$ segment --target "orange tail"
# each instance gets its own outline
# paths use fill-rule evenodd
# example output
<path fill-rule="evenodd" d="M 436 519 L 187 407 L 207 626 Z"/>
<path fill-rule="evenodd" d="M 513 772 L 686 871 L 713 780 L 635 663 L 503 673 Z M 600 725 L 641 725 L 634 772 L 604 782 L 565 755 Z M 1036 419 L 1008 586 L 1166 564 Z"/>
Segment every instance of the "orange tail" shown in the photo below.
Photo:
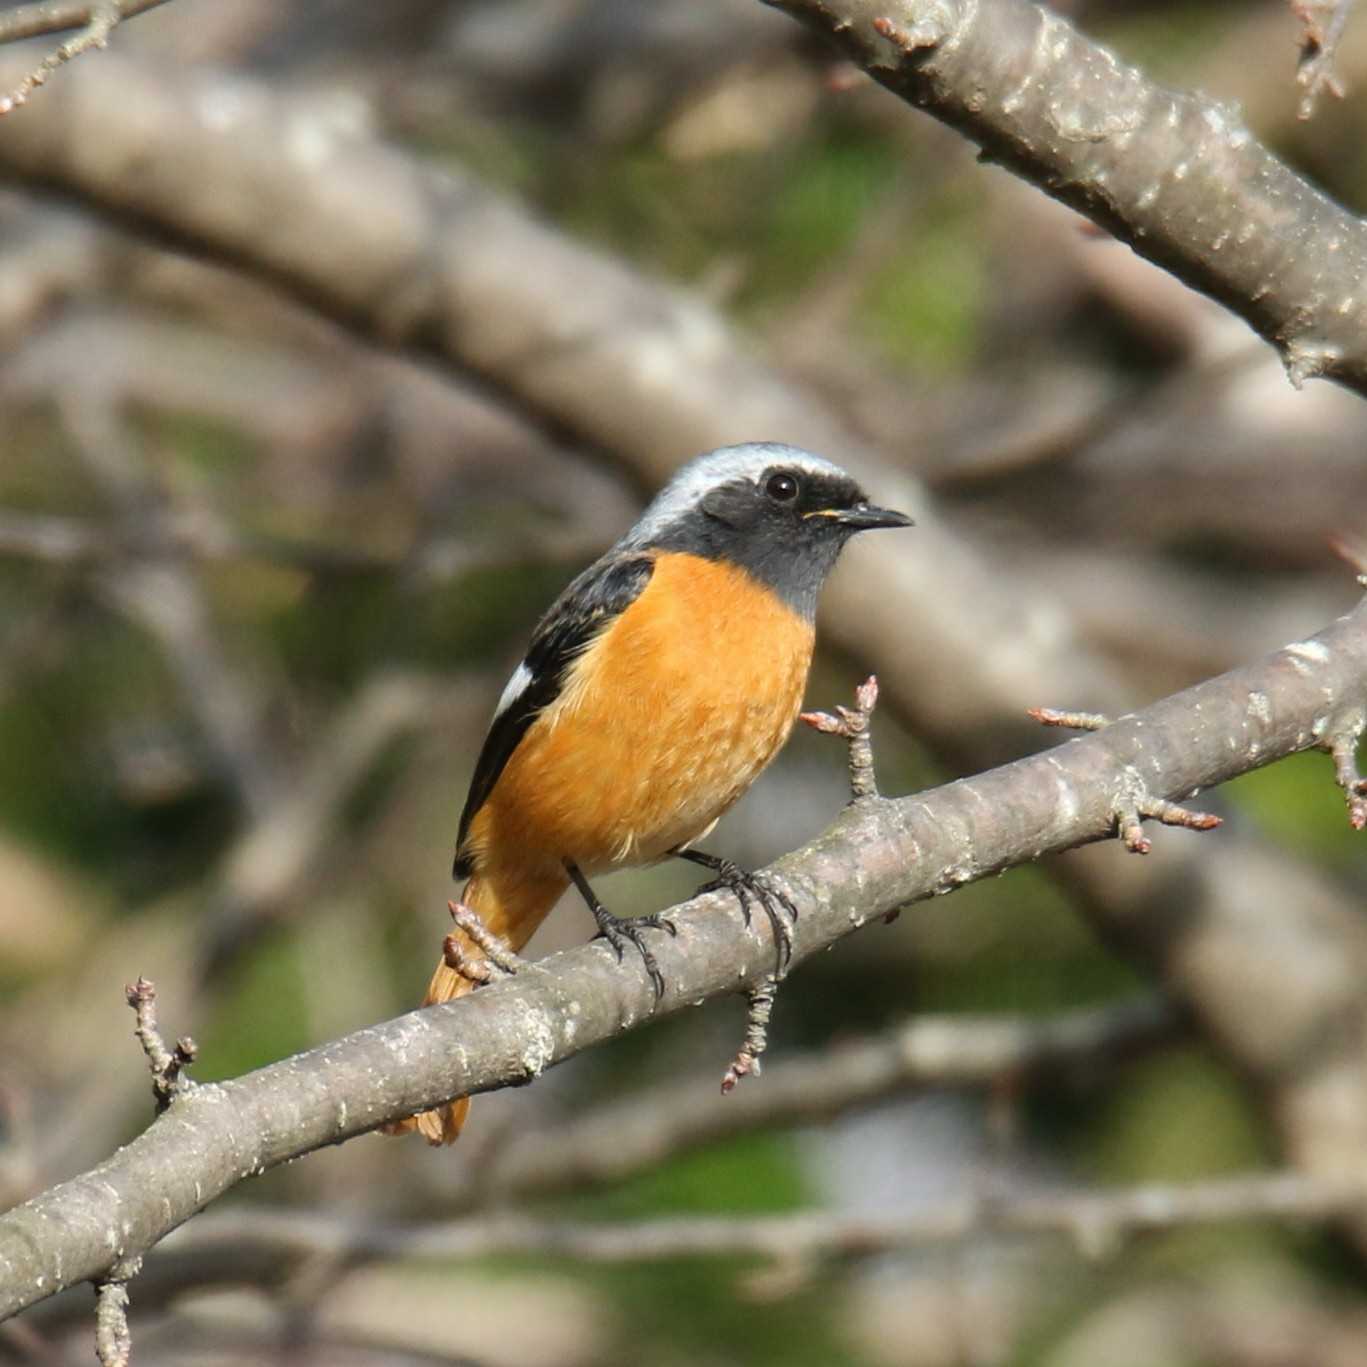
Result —
<path fill-rule="evenodd" d="M 568 880 L 562 877 L 494 881 L 490 878 L 476 876 L 467 883 L 460 900 L 478 914 L 486 928 L 516 952 L 522 949 L 564 891 Z M 453 1143 L 459 1136 L 469 1111 L 470 1099 L 465 1096 L 434 1109 L 382 1127 L 385 1134 L 402 1135 L 416 1130 L 434 1146 Z M 476 984 L 441 959 L 433 973 L 422 1006 L 448 1002 L 473 990 Z M 483 959 L 484 953 L 461 931 L 454 931 L 466 958 Z"/>

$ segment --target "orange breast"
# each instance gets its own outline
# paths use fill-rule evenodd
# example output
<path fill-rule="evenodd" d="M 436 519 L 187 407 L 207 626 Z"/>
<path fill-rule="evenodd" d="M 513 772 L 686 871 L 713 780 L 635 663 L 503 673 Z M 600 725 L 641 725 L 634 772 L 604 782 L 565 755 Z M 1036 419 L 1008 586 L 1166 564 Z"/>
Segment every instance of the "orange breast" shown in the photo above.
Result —
<path fill-rule="evenodd" d="M 661 554 L 647 588 L 578 661 L 563 693 L 528 730 L 470 828 L 477 871 L 573 861 L 587 872 L 656 860 L 677 846 L 697 840 L 737 799 L 785 742 L 800 707 L 812 655 L 813 627 L 745 572 L 718 562 L 678 553 Z"/>

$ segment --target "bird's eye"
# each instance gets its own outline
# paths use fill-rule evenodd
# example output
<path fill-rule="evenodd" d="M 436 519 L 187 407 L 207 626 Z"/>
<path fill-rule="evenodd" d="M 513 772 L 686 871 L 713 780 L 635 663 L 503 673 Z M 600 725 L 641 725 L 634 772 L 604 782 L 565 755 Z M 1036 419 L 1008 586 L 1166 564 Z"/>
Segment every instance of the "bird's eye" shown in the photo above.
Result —
<path fill-rule="evenodd" d="M 799 485 L 797 479 L 789 474 L 780 472 L 770 475 L 765 484 L 765 494 L 776 502 L 784 503 L 793 501 L 799 493 Z"/>

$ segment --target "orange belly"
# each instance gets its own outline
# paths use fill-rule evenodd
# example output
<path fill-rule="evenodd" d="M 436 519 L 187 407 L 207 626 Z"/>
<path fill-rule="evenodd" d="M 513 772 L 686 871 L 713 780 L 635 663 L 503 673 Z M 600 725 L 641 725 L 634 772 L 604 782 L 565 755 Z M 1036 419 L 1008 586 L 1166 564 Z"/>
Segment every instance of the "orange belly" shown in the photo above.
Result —
<path fill-rule="evenodd" d="M 812 654 L 813 626 L 745 572 L 720 562 L 674 553 L 660 554 L 647 588 L 576 663 L 560 697 L 529 728 L 470 827 L 469 842 L 477 873 L 575 863 L 586 872 L 655 861 L 673 849 L 699 839 L 739 797 L 787 739 L 800 707 Z"/>

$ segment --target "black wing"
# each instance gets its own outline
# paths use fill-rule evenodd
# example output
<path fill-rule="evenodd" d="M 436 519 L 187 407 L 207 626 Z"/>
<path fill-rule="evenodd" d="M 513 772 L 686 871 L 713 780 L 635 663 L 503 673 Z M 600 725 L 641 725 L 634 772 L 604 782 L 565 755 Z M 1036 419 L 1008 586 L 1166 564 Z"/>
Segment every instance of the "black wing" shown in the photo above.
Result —
<path fill-rule="evenodd" d="M 522 666 L 530 675 L 526 685 L 495 717 L 480 753 L 460 822 L 453 871 L 456 877 L 468 877 L 473 871 L 465 845 L 470 823 L 489 795 L 515 749 L 537 715 L 552 703 L 560 693 L 571 665 L 593 640 L 640 595 L 653 573 L 653 559 L 647 555 L 630 555 L 600 560 L 580 574 L 555 601 L 535 631 Z"/>

